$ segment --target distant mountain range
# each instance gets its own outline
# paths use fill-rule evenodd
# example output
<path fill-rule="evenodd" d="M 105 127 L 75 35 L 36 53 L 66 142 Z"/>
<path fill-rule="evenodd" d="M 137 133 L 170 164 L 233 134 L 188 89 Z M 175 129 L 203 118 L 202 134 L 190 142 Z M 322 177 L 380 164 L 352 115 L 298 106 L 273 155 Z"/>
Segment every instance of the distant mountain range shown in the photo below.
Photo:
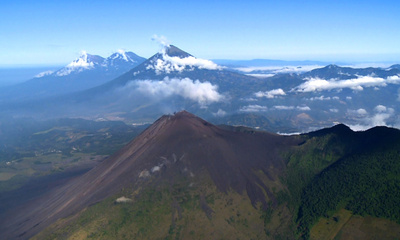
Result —
<path fill-rule="evenodd" d="M 400 126 L 399 107 L 397 103 L 400 99 L 400 69 L 398 64 L 387 68 L 360 68 L 342 67 L 331 64 L 323 67 L 315 66 L 310 67 L 302 66 L 272 70 L 235 70 L 204 59 L 197 58 L 171 44 L 145 61 L 132 53 L 116 53 L 106 59 L 96 56 L 85 54 L 64 68 L 49 75 L 34 79 L 0 93 L 0 105 L 5 113 L 17 116 L 56 117 L 75 117 L 117 119 L 137 123 L 154 121 L 160 114 L 169 113 L 186 109 L 202 117 L 221 123 L 231 121 L 230 116 L 234 117 L 237 124 L 247 124 L 238 122 L 239 119 L 247 119 L 246 115 L 256 115 L 269 121 L 259 124 L 255 121 L 247 121 L 256 124 L 249 127 L 258 127 L 277 132 L 302 132 L 330 126 L 337 122 L 343 122 L 355 129 L 364 129 L 378 125 Z M 321 64 L 321 62 L 307 62 L 311 64 Z"/>
<path fill-rule="evenodd" d="M 300 61 L 290 61 L 282 60 L 262 59 L 240 60 L 218 59 L 213 59 L 212 61 L 220 65 L 234 68 L 243 67 L 255 67 L 276 66 L 296 66 L 317 65 L 326 65 L 331 64 L 331 62 L 317 61 L 308 60 Z M 335 64 L 343 65 L 347 63 L 344 63 L 336 62 Z"/>
<path fill-rule="evenodd" d="M 64 67 L 56 71 L 45 71 L 39 74 L 34 78 L 25 82 L 16 85 L 0 88 L 0 97 L 1 101 L 20 101 L 31 100 L 70 93 L 87 89 L 100 85 L 122 74 L 143 62 L 145 59 L 131 52 L 126 52 L 121 50 L 106 58 L 97 55 L 93 55 L 83 52 L 81 56 Z"/>

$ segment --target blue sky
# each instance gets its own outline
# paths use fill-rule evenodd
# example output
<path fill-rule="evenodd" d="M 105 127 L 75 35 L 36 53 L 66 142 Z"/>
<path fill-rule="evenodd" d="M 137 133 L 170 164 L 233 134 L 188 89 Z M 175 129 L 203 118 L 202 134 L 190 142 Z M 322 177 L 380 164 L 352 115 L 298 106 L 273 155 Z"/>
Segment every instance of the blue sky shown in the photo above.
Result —
<path fill-rule="evenodd" d="M 143 57 L 149 57 L 159 50 L 159 45 L 151 40 L 154 34 L 165 36 L 169 42 L 198 57 L 210 59 L 252 59 L 257 58 L 295 60 L 318 60 L 379 62 L 383 61 L 400 62 L 400 28 L 399 1 L 344 1 L 340 0 L 332 1 L 206 1 L 100 1 L 42 1 L 17 1 L 0 2 L 0 66 L 21 65 L 54 65 L 65 64 L 77 58 L 82 50 L 105 57 L 119 49 L 132 51 Z"/>

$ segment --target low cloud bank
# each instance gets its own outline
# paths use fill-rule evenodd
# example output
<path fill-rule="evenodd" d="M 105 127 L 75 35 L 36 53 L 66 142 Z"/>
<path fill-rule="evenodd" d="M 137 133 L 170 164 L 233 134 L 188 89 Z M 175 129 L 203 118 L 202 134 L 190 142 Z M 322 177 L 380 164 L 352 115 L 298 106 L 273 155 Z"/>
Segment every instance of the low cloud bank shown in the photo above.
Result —
<path fill-rule="evenodd" d="M 179 79 L 175 78 L 169 79 L 167 76 L 163 81 L 149 80 L 141 80 L 132 82 L 129 87 L 132 87 L 138 91 L 146 96 L 157 98 L 164 98 L 176 95 L 196 102 L 203 106 L 216 102 L 223 100 L 223 95 L 218 92 L 218 86 L 214 85 L 209 82 L 201 82 L 198 80 L 192 80 L 188 78 Z"/>
<path fill-rule="evenodd" d="M 248 105 L 240 108 L 239 111 L 244 112 L 264 112 L 268 111 L 268 107 L 267 106 L 255 105 Z M 306 106 L 292 106 L 276 105 L 278 106 L 274 106 L 269 110 L 289 110 L 306 111 L 310 111 L 311 109 L 310 107 Z"/>
<path fill-rule="evenodd" d="M 268 91 L 263 92 L 261 91 L 255 93 L 255 96 L 260 98 L 263 97 L 269 98 L 271 99 L 276 97 L 277 96 L 283 96 L 287 94 L 282 90 L 284 89 L 278 88 L 280 89 L 275 89 Z"/>
<path fill-rule="evenodd" d="M 268 110 L 268 107 L 259 105 L 246 105 L 248 106 L 244 106 L 239 109 L 240 112 L 264 112 Z"/>
<path fill-rule="evenodd" d="M 145 68 L 155 70 L 156 74 L 166 73 L 168 74 L 174 71 L 181 72 L 186 69 L 194 70 L 194 67 L 198 67 L 199 69 L 220 70 L 223 68 L 209 60 L 201 59 L 191 56 L 183 58 L 178 57 L 174 56 L 175 57 L 168 56 L 164 51 L 162 59 L 158 59 L 150 65 Z"/>
<path fill-rule="evenodd" d="M 385 78 L 387 79 L 377 77 L 367 76 L 360 76 L 359 78 L 344 80 L 327 80 L 319 78 L 306 78 L 305 82 L 293 89 L 292 91 L 303 92 L 311 92 L 328 90 L 337 89 L 349 88 L 358 91 L 362 91 L 366 87 L 371 87 L 386 86 L 388 83 L 393 84 L 399 84 L 400 80 L 399 76 L 392 76 Z"/>
<path fill-rule="evenodd" d="M 311 70 L 323 67 L 324 66 L 316 65 L 306 65 L 302 66 L 269 66 L 249 67 L 242 67 L 236 68 L 234 69 L 245 73 L 260 72 L 267 72 L 274 75 L 274 74 L 285 73 L 301 73 L 311 71 Z"/>
<path fill-rule="evenodd" d="M 293 110 L 306 111 L 310 111 L 311 109 L 310 107 L 306 106 L 292 106 L 276 105 L 278 106 L 274 106 L 273 109 L 280 110 Z"/>
<path fill-rule="evenodd" d="M 394 126 L 387 123 L 389 119 L 393 117 L 395 114 L 395 110 L 382 105 L 377 105 L 374 109 L 373 113 L 372 114 L 368 114 L 368 113 L 365 109 L 351 110 L 350 109 L 349 113 L 354 114 L 358 114 L 359 117 L 362 117 L 359 124 L 348 125 L 352 130 L 359 131 L 367 130 L 368 129 L 377 126 L 381 126 L 400 127 L 398 126 Z"/>

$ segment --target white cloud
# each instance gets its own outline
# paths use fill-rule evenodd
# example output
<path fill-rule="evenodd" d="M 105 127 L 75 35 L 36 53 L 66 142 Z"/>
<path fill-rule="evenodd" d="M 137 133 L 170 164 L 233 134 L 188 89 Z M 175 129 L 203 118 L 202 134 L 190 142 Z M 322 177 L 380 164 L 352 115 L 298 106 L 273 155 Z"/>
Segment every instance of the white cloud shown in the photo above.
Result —
<path fill-rule="evenodd" d="M 277 110 L 293 110 L 306 111 L 310 111 L 311 109 L 310 107 L 306 106 L 300 106 L 294 107 L 296 106 L 290 106 L 279 105 L 272 107 Z"/>
<path fill-rule="evenodd" d="M 170 44 L 167 38 L 166 37 L 161 35 L 162 36 L 159 36 L 155 34 L 154 34 L 151 39 L 152 40 L 157 42 L 161 45 L 164 50 L 165 47 L 169 47 L 170 45 Z"/>
<path fill-rule="evenodd" d="M 268 107 L 264 106 L 256 105 L 250 105 L 242 107 L 239 110 L 239 111 L 244 112 L 264 112 L 268 110 Z"/>
<path fill-rule="evenodd" d="M 361 109 L 356 110 L 357 114 L 361 115 L 365 115 L 369 113 L 364 109 L 360 108 Z"/>
<path fill-rule="evenodd" d="M 331 97 L 324 97 L 324 95 L 323 95 L 319 97 L 313 97 L 308 100 L 312 100 L 310 101 L 318 100 L 322 101 L 327 100 L 331 100 Z"/>
<path fill-rule="evenodd" d="M 378 105 L 373 109 L 377 112 L 386 112 L 387 110 L 388 109 L 384 106 L 382 105 Z"/>
<path fill-rule="evenodd" d="M 387 79 L 389 83 L 392 83 L 396 84 L 400 83 L 400 77 L 397 75 L 393 76 L 389 76 Z"/>
<path fill-rule="evenodd" d="M 349 88 L 358 91 L 362 91 L 366 87 L 386 86 L 388 82 L 389 83 L 400 83 L 399 76 L 391 76 L 386 79 L 377 77 L 369 76 L 361 76 L 357 78 L 353 79 L 341 80 L 333 80 L 335 79 L 327 80 L 319 78 L 305 78 L 306 81 L 291 91 L 304 92 L 311 92 L 328 90 L 337 89 Z"/>
<path fill-rule="evenodd" d="M 373 116 L 368 116 L 364 113 L 365 117 L 361 121 L 361 123 L 355 124 L 350 126 L 353 130 L 358 131 L 364 130 L 377 126 L 388 126 L 387 121 L 387 120 L 393 116 L 395 112 L 393 108 L 388 108 L 382 105 L 379 105 L 374 108 L 376 114 L 372 115 Z"/>
<path fill-rule="evenodd" d="M 167 77 L 161 81 L 145 80 L 141 80 L 130 83 L 140 92 L 153 97 L 163 98 L 175 95 L 198 102 L 200 105 L 204 106 L 212 103 L 221 101 L 224 97 L 218 91 L 218 85 L 213 85 L 209 82 L 201 82 L 197 80 L 194 81 L 188 78 L 180 79 L 175 78 L 171 79 Z"/>
<path fill-rule="evenodd" d="M 347 96 L 346 99 L 347 100 L 352 100 L 352 97 L 351 96 Z"/>
<path fill-rule="evenodd" d="M 260 73 L 262 74 L 246 74 L 246 75 L 258 78 L 266 78 L 274 76 L 276 74 L 264 74 Z"/>
<path fill-rule="evenodd" d="M 275 89 L 268 91 L 263 92 L 261 91 L 255 93 L 255 96 L 260 98 L 263 97 L 270 98 L 274 98 L 276 96 L 282 96 L 287 94 L 280 88 L 279 89 Z"/>
<path fill-rule="evenodd" d="M 367 115 L 368 113 L 365 109 L 361 108 L 360 109 L 354 110 L 348 110 L 348 113 L 351 115 L 358 117 L 362 117 Z"/>
<path fill-rule="evenodd" d="M 293 110 L 296 108 L 293 106 L 286 106 L 278 105 L 280 106 L 275 106 L 272 108 L 279 110 Z"/>
<path fill-rule="evenodd" d="M 310 107 L 306 106 L 297 106 L 296 109 L 302 111 L 309 111 L 312 109 Z"/>
<path fill-rule="evenodd" d="M 227 113 L 227 112 L 221 109 L 220 109 L 215 113 L 212 114 L 217 117 L 222 117 L 226 115 Z"/>
<path fill-rule="evenodd" d="M 338 113 L 339 111 L 340 110 L 336 109 L 332 108 L 334 109 L 329 109 L 330 112 L 334 113 Z"/>
<path fill-rule="evenodd" d="M 258 99 L 250 97 L 246 98 L 240 98 L 241 101 L 253 102 L 258 101 Z"/>
<path fill-rule="evenodd" d="M 194 67 L 198 67 L 199 69 L 220 70 L 223 68 L 209 60 L 201 59 L 190 56 L 184 58 L 180 58 L 176 56 L 172 57 L 167 55 L 168 54 L 163 53 L 162 58 L 152 62 L 151 61 L 151 65 L 147 65 L 146 69 L 155 69 L 156 74 L 160 74 L 164 72 L 168 74 L 174 71 L 181 72 L 187 68 L 190 68 L 187 70 L 194 70 Z"/>

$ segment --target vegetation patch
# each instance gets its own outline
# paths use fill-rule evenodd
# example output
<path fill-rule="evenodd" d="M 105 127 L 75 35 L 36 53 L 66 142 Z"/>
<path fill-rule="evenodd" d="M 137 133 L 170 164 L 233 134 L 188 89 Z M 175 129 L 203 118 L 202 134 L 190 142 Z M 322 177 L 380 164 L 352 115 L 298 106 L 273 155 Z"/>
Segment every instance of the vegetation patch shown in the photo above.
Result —
<path fill-rule="evenodd" d="M 314 225 L 310 231 L 310 239 L 312 240 L 327 239 L 334 239 L 342 228 L 349 220 L 352 216 L 352 212 L 344 209 L 342 209 L 337 212 L 331 217 L 327 218 L 323 217 L 319 219 L 319 221 Z"/>

